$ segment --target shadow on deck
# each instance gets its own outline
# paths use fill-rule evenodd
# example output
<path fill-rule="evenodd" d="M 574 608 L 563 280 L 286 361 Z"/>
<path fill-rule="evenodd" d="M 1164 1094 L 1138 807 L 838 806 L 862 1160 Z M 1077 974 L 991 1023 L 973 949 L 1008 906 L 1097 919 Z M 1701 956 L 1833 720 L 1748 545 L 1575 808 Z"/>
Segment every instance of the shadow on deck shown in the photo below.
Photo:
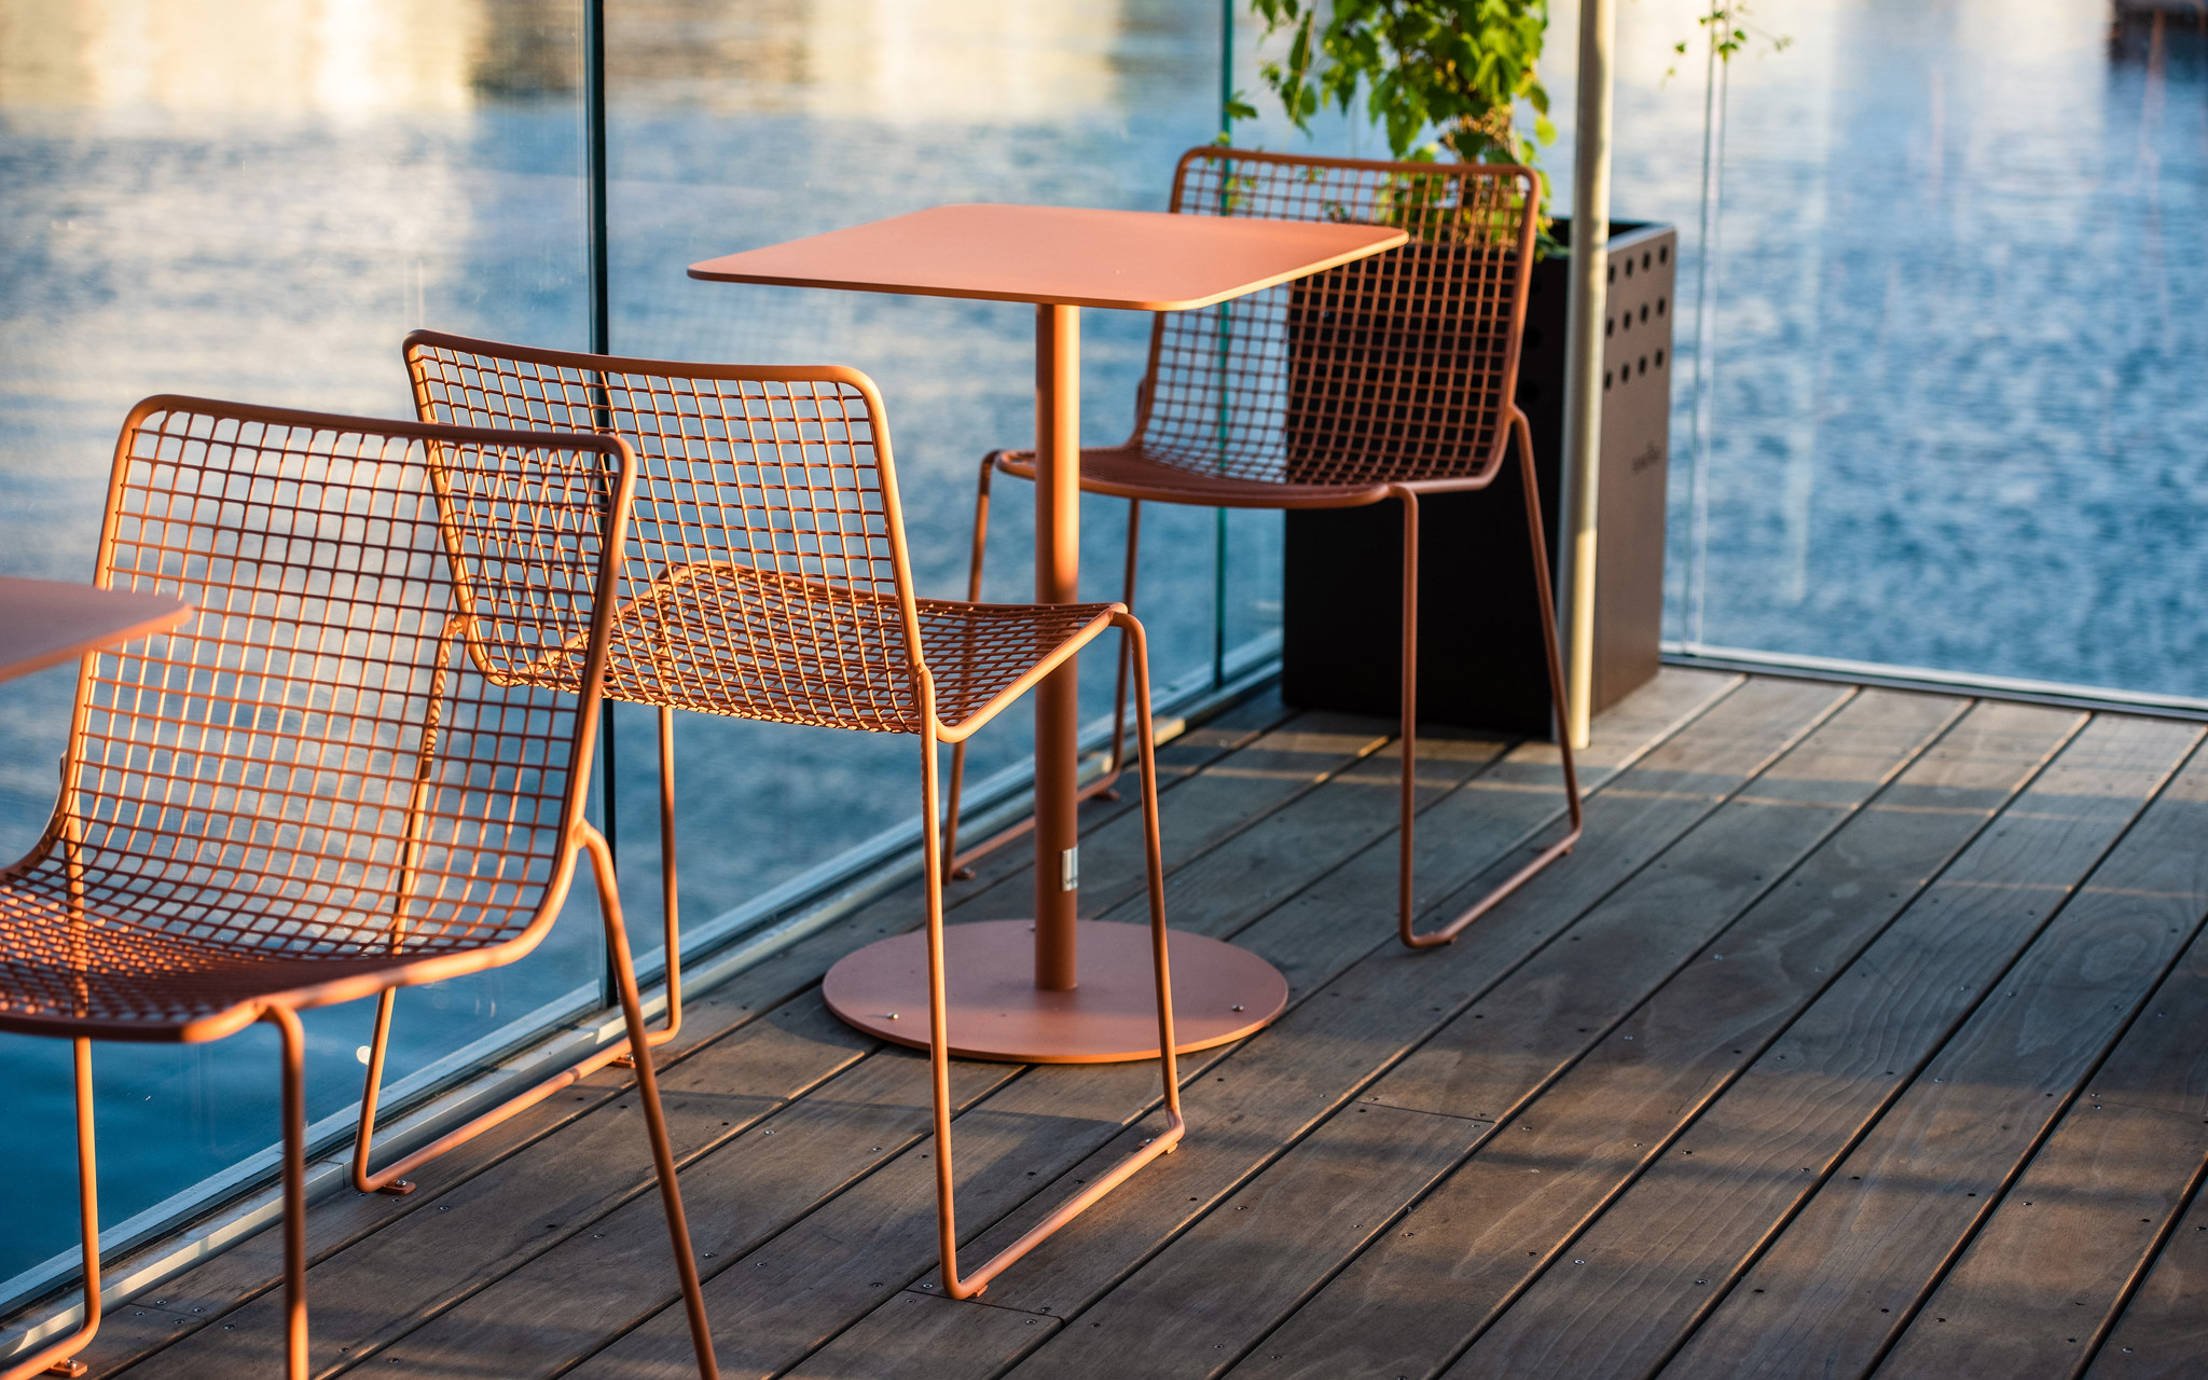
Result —
<path fill-rule="evenodd" d="M 1395 768 L 1386 725 L 1251 702 L 1185 735 L 1162 755 L 1172 924 L 1250 946 L 1290 977 L 1290 1011 L 1259 1037 L 1183 1060 L 1191 1138 L 969 1304 L 936 1298 L 926 1061 L 840 1026 L 820 1004 L 818 976 L 840 954 L 917 921 L 916 890 L 899 889 L 696 1000 L 662 1081 L 727 1375 L 1742 1375 L 2199 1375 L 2208 1364 L 2208 1202 L 2196 1192 L 2208 1154 L 2208 764 L 2192 724 L 1673 669 L 1598 722 L 1583 845 L 1445 950 L 1412 956 L 1393 942 Z M 440 1162 L 408 1199 L 340 1195 L 311 1213 L 313 1338 L 324 1374 L 684 1376 L 689 1355 L 634 1105 L 613 1070 Z M 970 1259 L 1001 1246 L 1152 1126 L 1155 1068 L 959 1065 L 959 1172 Z M 278 1243 L 264 1232 L 116 1312 L 85 1359 L 97 1375 L 276 1374 L 281 1351 Z M 1434 737 L 1422 743 L 1421 892 L 1436 913 L 1509 866 L 1554 819 L 1554 752 L 1542 745 Z M 1140 920 L 1139 832 L 1127 806 L 1094 803 L 1084 813 L 1085 912 Z M 1024 852 L 1011 848 L 954 889 L 955 920 L 1018 915 L 1029 904 Z"/>

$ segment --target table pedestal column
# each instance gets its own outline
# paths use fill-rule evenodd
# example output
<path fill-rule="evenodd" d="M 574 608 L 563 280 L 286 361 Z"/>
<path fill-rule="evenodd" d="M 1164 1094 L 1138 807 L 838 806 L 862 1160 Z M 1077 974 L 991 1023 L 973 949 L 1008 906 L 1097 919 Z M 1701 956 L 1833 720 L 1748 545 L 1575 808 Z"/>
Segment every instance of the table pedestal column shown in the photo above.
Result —
<path fill-rule="evenodd" d="M 1074 990 L 1078 982 L 1078 657 L 1068 661 L 1032 691 L 1035 728 L 1035 896 L 1034 985 L 1055 993 Z M 1044 604 L 1079 603 L 1080 512 L 1079 463 L 1079 308 L 1047 305 L 1037 307 L 1035 542 L 1035 601 Z"/>
<path fill-rule="evenodd" d="M 1147 925 L 1078 920 L 1078 674 L 1073 660 L 1033 690 L 1035 721 L 1034 918 L 946 925 L 945 960 L 950 1046 L 956 1056 L 1040 1063 L 1117 1062 L 1158 1056 L 1154 980 Z M 1047 305 L 1037 307 L 1036 600 L 1045 604 L 1079 601 L 1079 308 Z M 1169 939 L 1178 1050 L 1186 1053 L 1247 1036 L 1275 1018 L 1286 1005 L 1287 985 L 1279 972 L 1259 956 L 1206 936 L 1175 932 Z M 824 978 L 823 997 L 839 1018 L 884 1040 L 924 1048 L 928 1041 L 926 953 L 922 934 L 907 934 L 880 941 L 839 961 Z"/>

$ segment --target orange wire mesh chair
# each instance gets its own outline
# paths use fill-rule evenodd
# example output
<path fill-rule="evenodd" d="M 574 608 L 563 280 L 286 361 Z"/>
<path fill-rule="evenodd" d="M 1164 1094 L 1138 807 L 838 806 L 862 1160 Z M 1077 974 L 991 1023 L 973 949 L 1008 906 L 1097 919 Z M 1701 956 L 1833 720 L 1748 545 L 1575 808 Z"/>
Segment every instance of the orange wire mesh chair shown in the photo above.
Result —
<path fill-rule="evenodd" d="M 1582 827 L 1581 799 L 1567 735 L 1557 733 L 1570 827 L 1486 895 L 1436 930 L 1415 930 L 1414 857 L 1418 533 L 1421 496 L 1487 488 L 1500 471 L 1512 440 L 1519 456 L 1550 690 L 1558 712 L 1565 699 L 1528 422 L 1513 400 L 1536 226 L 1538 180 L 1524 167 L 1331 159 L 1204 147 L 1185 153 L 1176 171 L 1171 208 L 1175 213 L 1385 223 L 1404 227 L 1412 241 L 1401 249 L 1202 311 L 1157 314 L 1132 437 L 1120 445 L 1081 451 L 1082 490 L 1127 499 L 1126 603 L 1132 603 L 1141 502 L 1270 509 L 1325 509 L 1398 501 L 1403 513 L 1399 935 L 1413 949 L 1441 945 L 1577 843 Z M 971 597 L 980 595 L 991 476 L 1035 477 L 1033 452 L 997 451 L 982 459 L 970 577 Z M 953 836 L 963 760 L 952 763 Z M 973 857 L 1019 832 L 1017 827 L 973 849 Z"/>
<path fill-rule="evenodd" d="M 1183 1136 L 1172 1025 L 1148 667 L 1143 629 L 1121 604 L 995 605 L 915 597 L 885 417 L 873 383 L 855 370 L 685 364 L 548 351 L 417 331 L 406 345 L 420 413 L 434 421 L 610 429 L 639 456 L 634 517 L 605 685 L 609 698 L 659 706 L 662 832 L 670 955 L 676 951 L 670 711 L 680 708 L 767 721 L 910 734 L 920 737 L 939 1241 L 943 1281 L 950 1296 L 965 1298 Z M 1163 1086 L 1170 1127 L 982 1266 L 962 1277 L 957 1258 L 943 944 L 943 847 L 938 831 L 938 744 L 960 744 L 1089 643 L 1116 626 L 1124 636 L 1134 689 Z"/>
<path fill-rule="evenodd" d="M 582 815 L 632 463 L 616 439 L 429 427 L 159 396 L 133 409 L 118 440 L 96 570 L 98 585 L 178 595 L 196 608 L 176 632 L 84 659 L 58 803 L 37 846 L 0 876 L 0 1028 L 74 1040 L 86 1314 L 79 1331 L 20 1360 L 5 1376 L 82 1372 L 69 1359 L 100 1325 L 100 1280 L 90 1056 L 92 1039 L 199 1043 L 266 1021 L 280 1034 L 289 1374 L 307 1375 L 303 1009 L 500 966 L 530 952 L 554 921 L 583 851 L 590 855 L 630 1040 L 642 1039 L 643 1019 L 605 841 Z M 702 1374 L 715 1373 L 664 1120 L 650 1068 L 638 1068 L 649 1139 Z"/>

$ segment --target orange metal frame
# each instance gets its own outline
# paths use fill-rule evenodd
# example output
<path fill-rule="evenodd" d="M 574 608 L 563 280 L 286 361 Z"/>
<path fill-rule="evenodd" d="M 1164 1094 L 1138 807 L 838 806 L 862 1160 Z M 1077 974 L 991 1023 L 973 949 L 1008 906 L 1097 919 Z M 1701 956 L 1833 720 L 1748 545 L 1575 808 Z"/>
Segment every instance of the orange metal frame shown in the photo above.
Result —
<path fill-rule="evenodd" d="M 1081 452 L 1081 490 L 1130 500 L 1124 602 L 1132 606 L 1142 501 L 1264 509 L 1347 508 L 1394 501 L 1403 509 L 1402 661 L 1398 935 L 1408 948 L 1441 946 L 1571 848 L 1583 832 L 1583 807 L 1563 713 L 1566 697 L 1528 423 L 1513 401 L 1537 223 L 1538 179 L 1525 167 L 1339 159 L 1206 147 L 1186 152 L 1176 170 L 1171 209 L 1179 214 L 1392 223 L 1412 236 L 1406 248 L 1202 311 L 1157 314 L 1130 440 Z M 1569 829 L 1505 880 L 1437 929 L 1417 930 L 1414 873 L 1418 520 L 1421 495 L 1484 489 L 1494 480 L 1513 441 L 1519 455 L 1548 678 L 1555 707 Z M 1036 480 L 1040 469 L 1032 452 L 999 450 L 982 461 L 969 589 L 981 588 L 992 472 Z M 961 857 L 963 864 L 1034 826 L 1029 822 L 998 834 Z M 954 757 L 950 787 L 954 837 L 964 760 Z"/>
<path fill-rule="evenodd" d="M 178 632 L 84 659 L 57 809 L 37 846 L 0 875 L 0 1028 L 74 1041 L 86 1317 L 77 1332 L 14 1362 L 4 1379 L 83 1370 L 72 1358 L 98 1330 L 101 1303 L 90 1041 L 212 1041 L 258 1021 L 276 1026 L 281 1042 L 288 1374 L 308 1374 L 302 1010 L 497 967 L 532 951 L 559 913 L 580 853 L 589 853 L 631 1042 L 646 1032 L 606 844 L 582 814 L 633 472 L 627 449 L 611 438 L 386 422 L 160 396 L 132 411 L 118 441 L 97 563 L 97 585 L 181 596 L 197 607 Z M 651 1149 L 701 1375 L 717 1374 L 655 1078 L 647 1063 L 637 1071 Z"/>
<path fill-rule="evenodd" d="M 0 576 L 0 682 L 79 660 L 88 652 L 172 630 L 192 611 L 183 601 L 166 596 L 99 588 L 78 582 Z"/>
<path fill-rule="evenodd" d="M 956 847 L 964 772 L 966 745 L 962 742 L 953 749 L 945 846 L 951 877 L 965 881 L 975 875 L 972 864 L 983 856 L 1034 831 L 1037 821 L 1033 814 L 1022 817 L 960 854 Z M 1125 767 L 1125 717 L 1132 648 L 1123 642 L 1115 686 L 1111 751 L 1104 774 L 1075 791 L 1075 805 L 1094 798 L 1118 801 L 1117 782 Z M 992 478 L 1003 451 L 983 456 L 978 478 L 973 545 L 969 571 L 968 600 L 979 602 L 982 597 L 983 566 Z M 1128 506 L 1128 531 L 1122 575 L 1122 604 L 1131 608 L 1136 587 L 1136 557 L 1139 541 L 1140 501 L 1131 501 Z"/>
<path fill-rule="evenodd" d="M 1174 1148 L 1185 1132 L 1178 1096 L 1146 647 L 1142 627 L 1120 604 L 1002 604 L 922 599 L 915 596 L 886 421 L 875 385 L 857 370 L 713 365 L 595 356 L 418 332 L 406 344 L 418 405 L 425 419 L 498 425 L 521 421 L 606 430 L 623 438 L 638 457 L 637 500 L 611 639 L 605 694 L 660 708 L 661 815 L 669 891 L 669 950 L 674 953 L 671 709 L 678 708 L 767 721 L 912 734 L 921 740 L 930 1029 L 943 1281 L 951 1297 L 967 1297 L 1151 1159 Z M 937 746 L 959 745 L 1113 627 L 1122 633 L 1134 688 L 1149 885 L 1152 957 L 1169 1129 L 1051 1214 L 1042 1225 L 969 1274 L 960 1274 L 956 1252 L 942 887 L 948 849 L 939 831 Z"/>
<path fill-rule="evenodd" d="M 962 204 L 941 206 L 693 263 L 688 272 L 702 280 L 1022 302 L 1035 308 L 1036 515 L 1033 592 L 1038 604 L 1067 604 L 1079 599 L 1079 318 L 1086 307 L 1184 314 L 1394 250 L 1410 239 L 1403 228 L 1365 222 L 1181 215 L 1058 206 Z M 1079 918 L 1078 761 L 1078 667 L 1069 661 L 1034 689 L 1035 805 L 1032 929 L 1010 919 L 955 927 L 947 944 L 958 959 L 952 990 L 954 1047 L 966 1055 L 1026 1062 L 1105 1062 L 1153 1057 L 1156 1048 L 1131 1011 L 1149 982 L 1141 932 Z M 1261 1029 L 1286 1007 L 1287 981 L 1274 966 L 1224 941 L 1183 934 L 1173 940 L 1183 1051 L 1211 1047 Z M 823 998 L 843 1020 L 890 1042 L 913 1042 L 895 1013 L 920 1001 L 926 964 L 921 935 L 892 936 L 839 959 L 823 979 Z"/>

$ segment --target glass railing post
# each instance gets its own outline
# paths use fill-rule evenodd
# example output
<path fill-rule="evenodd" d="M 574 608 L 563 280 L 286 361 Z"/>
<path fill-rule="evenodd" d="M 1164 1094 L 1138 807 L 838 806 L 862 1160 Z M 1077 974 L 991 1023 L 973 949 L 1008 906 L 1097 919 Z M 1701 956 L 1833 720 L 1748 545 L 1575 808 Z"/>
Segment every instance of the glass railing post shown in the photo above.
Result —
<path fill-rule="evenodd" d="M 604 0 L 583 0 L 582 46 L 583 116 L 585 126 L 586 242 L 588 294 L 588 349 L 596 353 L 610 353 L 610 270 L 605 8 Z M 600 826 L 611 856 L 618 867 L 617 745 L 615 705 L 610 700 L 601 707 L 599 762 L 601 809 Z M 611 952 L 599 972 L 601 1003 L 609 1008 L 616 1003 Z M 601 420 L 601 426 L 610 426 L 610 417 Z"/>

